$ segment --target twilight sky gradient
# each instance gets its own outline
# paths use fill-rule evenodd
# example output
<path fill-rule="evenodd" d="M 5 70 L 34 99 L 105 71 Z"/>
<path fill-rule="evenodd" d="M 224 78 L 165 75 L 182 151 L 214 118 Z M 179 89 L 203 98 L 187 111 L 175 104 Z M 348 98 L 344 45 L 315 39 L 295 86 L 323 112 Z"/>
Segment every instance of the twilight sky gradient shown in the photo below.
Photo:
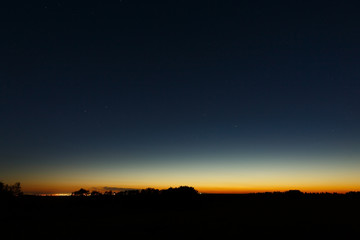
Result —
<path fill-rule="evenodd" d="M 183 0 L 161 1 L 124 0 L 120 1 L 43 1 L 10 1 L 1 8 L 0 69 L 0 181 L 7 183 L 21 182 L 24 191 L 30 193 L 71 192 L 81 187 L 101 189 L 105 187 L 128 188 L 166 188 L 171 186 L 190 185 L 202 192 L 248 192 L 289 190 L 342 192 L 360 189 L 360 16 L 358 12 L 360 4 L 355 1 L 189 1 Z"/>

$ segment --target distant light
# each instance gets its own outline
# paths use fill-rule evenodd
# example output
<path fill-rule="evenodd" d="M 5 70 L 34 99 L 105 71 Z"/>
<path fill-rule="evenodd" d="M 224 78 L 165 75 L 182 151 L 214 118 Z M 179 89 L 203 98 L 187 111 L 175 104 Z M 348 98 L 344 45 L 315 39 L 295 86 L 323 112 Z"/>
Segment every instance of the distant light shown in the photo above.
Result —
<path fill-rule="evenodd" d="M 56 193 L 54 194 L 37 194 L 40 196 L 71 196 L 71 193 Z"/>
<path fill-rule="evenodd" d="M 70 193 L 57 193 L 55 194 L 51 195 L 53 196 L 69 196 L 72 194 Z"/>

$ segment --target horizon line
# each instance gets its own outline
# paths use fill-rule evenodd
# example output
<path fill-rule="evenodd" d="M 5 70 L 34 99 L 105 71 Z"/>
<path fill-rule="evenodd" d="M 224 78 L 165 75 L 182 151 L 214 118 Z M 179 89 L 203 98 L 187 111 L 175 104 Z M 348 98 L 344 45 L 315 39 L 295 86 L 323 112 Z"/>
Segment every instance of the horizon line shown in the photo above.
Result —
<path fill-rule="evenodd" d="M 285 193 L 293 191 L 297 191 L 303 194 L 334 194 L 345 195 L 349 193 L 359 193 L 360 191 L 356 190 L 346 191 L 331 191 L 333 192 L 325 191 L 302 191 L 298 189 L 287 189 L 289 190 L 281 191 L 263 191 L 243 192 L 204 192 L 198 191 L 199 194 L 218 195 L 238 195 L 259 194 L 265 194 L 269 193 L 272 194 L 281 193 Z M 61 192 L 55 193 L 35 192 L 24 192 L 23 196 L 71 196 L 73 192 Z M 140 190 L 138 191 L 144 190 L 139 188 L 140 189 L 131 189 L 123 191 L 116 191 L 118 192 L 112 191 L 115 193 L 125 192 L 130 190 Z M 157 189 L 160 190 L 166 190 L 164 189 Z"/>

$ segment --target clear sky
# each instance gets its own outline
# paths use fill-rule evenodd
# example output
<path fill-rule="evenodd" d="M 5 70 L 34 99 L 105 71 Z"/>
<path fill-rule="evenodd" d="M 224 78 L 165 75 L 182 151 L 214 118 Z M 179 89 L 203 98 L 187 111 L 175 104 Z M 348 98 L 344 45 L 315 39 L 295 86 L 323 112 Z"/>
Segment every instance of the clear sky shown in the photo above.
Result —
<path fill-rule="evenodd" d="M 305 191 L 360 191 L 360 43 L 360 25 L 359 4 L 355 1 L 149 1 L 132 0 L 112 1 L 43 1 L 20 1 L 5 3 L 1 9 L 0 68 L 0 181 L 11 184 L 20 181 L 25 192 L 32 193 L 70 192 L 82 187 L 91 189 L 161 188 L 184 185 L 192 186 L 202 192 L 248 192 L 299 189 Z"/>

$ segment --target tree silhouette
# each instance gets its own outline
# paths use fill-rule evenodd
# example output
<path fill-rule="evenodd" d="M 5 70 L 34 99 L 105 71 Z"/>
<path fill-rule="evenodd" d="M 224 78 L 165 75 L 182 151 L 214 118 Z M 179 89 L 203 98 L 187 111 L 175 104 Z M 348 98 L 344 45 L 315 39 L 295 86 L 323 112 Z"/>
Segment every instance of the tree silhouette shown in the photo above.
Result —
<path fill-rule="evenodd" d="M 106 196 L 112 196 L 113 195 L 113 191 L 111 190 L 107 191 L 105 191 L 103 195 Z"/>
<path fill-rule="evenodd" d="M 302 197 L 305 194 L 299 190 L 287 190 L 289 191 L 284 192 L 285 196 L 289 198 L 294 198 L 294 199 Z"/>
<path fill-rule="evenodd" d="M 20 182 L 16 182 L 15 184 L 11 185 L 5 184 L 2 182 L 0 182 L 0 197 L 17 197 L 22 195 L 24 193 L 21 191 L 21 187 Z"/>
<path fill-rule="evenodd" d="M 81 189 L 72 193 L 72 196 L 88 196 L 90 192 L 89 190 L 86 190 L 82 188 Z"/>
<path fill-rule="evenodd" d="M 160 190 L 153 188 L 145 188 L 147 189 L 143 189 L 140 191 L 141 195 L 150 196 L 154 196 L 159 194 L 160 192 Z"/>
<path fill-rule="evenodd" d="M 101 196 L 102 194 L 100 192 L 96 191 L 92 191 L 91 194 L 91 196 Z"/>
<path fill-rule="evenodd" d="M 82 188 L 78 191 L 72 192 L 72 196 L 127 196 L 144 196 L 142 197 L 155 196 L 173 197 L 180 198 L 187 198 L 198 195 L 198 191 L 192 187 L 186 186 L 181 186 L 179 187 L 173 188 L 171 187 L 167 189 L 161 190 L 153 188 L 148 188 L 140 190 L 136 190 L 136 189 L 119 192 L 116 193 L 110 190 L 103 193 L 103 194 L 97 191 L 92 191 L 90 195 L 90 191 Z M 16 187 L 13 188 L 16 189 Z M 16 192 L 18 191 L 13 191 Z"/>
<path fill-rule="evenodd" d="M 10 186 L 10 190 L 14 196 L 21 196 L 23 194 L 21 190 L 21 187 L 20 182 L 16 182 L 14 185 Z"/>
<path fill-rule="evenodd" d="M 179 186 L 181 187 L 174 188 L 170 187 L 169 189 L 163 190 L 162 189 L 161 194 L 166 196 L 183 197 L 187 197 L 194 196 L 198 195 L 198 191 L 193 188 L 194 187 L 184 186 Z"/>

